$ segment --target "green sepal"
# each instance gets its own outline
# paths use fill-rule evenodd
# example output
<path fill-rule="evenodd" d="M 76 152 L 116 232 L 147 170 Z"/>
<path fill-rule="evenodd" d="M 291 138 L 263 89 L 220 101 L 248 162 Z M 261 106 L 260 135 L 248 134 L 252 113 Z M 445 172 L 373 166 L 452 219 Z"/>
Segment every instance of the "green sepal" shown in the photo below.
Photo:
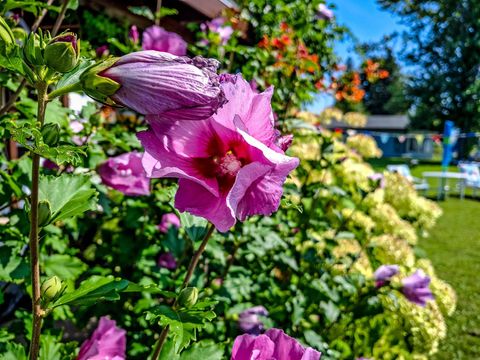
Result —
<path fill-rule="evenodd" d="M 38 227 L 42 227 L 46 225 L 50 222 L 51 214 L 51 205 L 49 201 L 47 200 L 40 200 L 38 204 Z"/>
<path fill-rule="evenodd" d="M 50 42 L 45 46 L 44 55 L 45 64 L 50 68 L 61 73 L 66 73 L 74 69 L 78 63 L 80 51 L 80 40 L 77 39 L 76 34 L 69 32 L 57 36 L 50 40 Z M 70 37 L 73 37 L 75 45 L 70 41 L 64 41 Z"/>
<path fill-rule="evenodd" d="M 107 69 L 117 62 L 119 58 L 111 58 L 91 66 L 90 68 L 86 69 L 80 77 L 80 82 L 83 90 L 87 95 L 100 102 L 110 105 L 115 105 L 115 102 L 109 97 L 116 93 L 121 87 L 121 85 L 113 80 L 98 74 Z"/>

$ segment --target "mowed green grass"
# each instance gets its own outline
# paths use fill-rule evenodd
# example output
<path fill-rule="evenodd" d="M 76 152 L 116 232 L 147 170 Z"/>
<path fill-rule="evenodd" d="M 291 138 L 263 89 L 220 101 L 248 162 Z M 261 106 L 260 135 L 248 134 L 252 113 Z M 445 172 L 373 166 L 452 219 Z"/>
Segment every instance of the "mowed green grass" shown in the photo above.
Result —
<path fill-rule="evenodd" d="M 480 201 L 450 198 L 440 204 L 444 211 L 444 215 L 440 219 L 428 238 L 421 240 L 420 247 L 424 249 L 435 267 L 438 276 L 452 285 L 457 292 L 458 300 L 457 310 L 453 316 L 447 320 L 448 332 L 447 339 L 443 341 L 438 354 L 432 358 L 439 360 L 460 360 L 480 359 Z"/>

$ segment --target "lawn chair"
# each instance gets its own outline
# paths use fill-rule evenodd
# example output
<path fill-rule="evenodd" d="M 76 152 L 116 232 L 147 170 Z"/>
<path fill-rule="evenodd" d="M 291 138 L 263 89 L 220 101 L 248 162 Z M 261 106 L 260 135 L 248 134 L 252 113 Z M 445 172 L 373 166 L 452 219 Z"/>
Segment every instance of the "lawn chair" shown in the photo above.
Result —
<path fill-rule="evenodd" d="M 429 185 L 427 181 L 424 179 L 418 178 L 411 175 L 410 169 L 408 165 L 402 164 L 398 164 L 400 165 L 387 165 L 387 170 L 390 172 L 397 173 L 403 176 L 409 180 L 417 191 L 422 191 L 424 194 L 429 189 Z"/>
<path fill-rule="evenodd" d="M 476 193 L 479 188 L 480 190 L 480 173 L 479 164 L 477 163 L 463 163 L 463 162 L 458 164 L 458 167 L 461 173 L 467 174 L 467 178 L 465 181 L 465 187 L 473 188 L 472 189 L 472 193 L 475 198 L 476 194 Z"/>

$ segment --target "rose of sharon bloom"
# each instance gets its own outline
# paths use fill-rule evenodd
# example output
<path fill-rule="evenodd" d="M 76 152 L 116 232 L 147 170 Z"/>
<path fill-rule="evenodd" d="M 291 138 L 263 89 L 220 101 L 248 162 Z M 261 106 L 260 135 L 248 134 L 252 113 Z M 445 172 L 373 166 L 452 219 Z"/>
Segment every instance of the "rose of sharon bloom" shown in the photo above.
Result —
<path fill-rule="evenodd" d="M 126 353 L 126 331 L 117 327 L 115 321 L 111 320 L 106 317 L 101 317 L 97 328 L 89 339 L 84 342 L 81 347 L 78 355 L 77 360 L 103 360 L 107 359 L 112 360 L 125 360 L 126 358 L 125 351 Z"/>
<path fill-rule="evenodd" d="M 142 41 L 142 46 L 143 50 L 154 50 L 164 52 L 179 56 L 183 56 L 187 54 L 187 44 L 180 35 L 173 32 L 167 32 L 164 28 L 154 25 L 149 27 L 143 32 Z"/>
<path fill-rule="evenodd" d="M 374 276 L 376 283 L 376 287 L 381 287 L 395 275 L 398 274 L 399 270 L 399 266 L 397 265 L 382 265 L 375 271 Z"/>
<path fill-rule="evenodd" d="M 410 276 L 403 279 L 402 282 L 402 292 L 407 299 L 412 302 L 416 304 L 421 306 L 425 306 L 428 300 L 433 300 L 434 296 L 429 288 L 430 281 L 430 277 L 425 274 L 422 270 L 418 270 Z"/>
<path fill-rule="evenodd" d="M 316 360 L 320 360 L 321 353 L 311 348 L 305 348 L 293 338 L 287 335 L 281 329 L 270 329 L 263 335 L 257 336 L 246 334 L 240 336 L 236 338 L 233 346 L 231 360 Z"/>
<path fill-rule="evenodd" d="M 177 268 L 177 263 L 175 257 L 169 252 L 165 253 L 160 254 L 159 259 L 158 257 L 157 265 L 162 268 L 167 268 L 165 269 L 173 270 Z"/>
<path fill-rule="evenodd" d="M 239 314 L 238 325 L 242 332 L 254 335 L 258 335 L 264 330 L 264 325 L 262 321 L 261 316 L 268 316 L 269 314 L 266 308 L 262 306 L 256 306 L 245 310 Z"/>
<path fill-rule="evenodd" d="M 173 55 L 156 51 L 140 51 L 123 56 L 109 68 L 103 71 L 100 75 L 108 78 L 122 85 L 111 97 L 115 102 L 130 108 L 142 114 L 162 114 L 162 119 L 183 119 L 196 120 L 205 119 L 212 115 L 226 101 L 218 80 L 217 70 L 219 63 L 214 59 L 178 57 Z"/>
<path fill-rule="evenodd" d="M 180 226 L 180 220 L 175 213 L 167 213 L 162 216 L 160 224 L 158 226 L 159 231 L 163 233 L 167 233 L 170 227 L 175 226 L 173 227 L 179 228 Z"/>
<path fill-rule="evenodd" d="M 142 165 L 142 154 L 137 152 L 131 152 L 110 158 L 100 166 L 98 171 L 103 183 L 127 195 L 131 196 L 150 195 L 150 180 L 146 175 Z"/>
<path fill-rule="evenodd" d="M 328 9 L 328 7 L 324 4 L 320 4 L 317 9 L 317 13 L 316 14 L 318 18 L 326 20 L 331 20 L 334 18 L 334 14 L 332 10 Z"/>
<path fill-rule="evenodd" d="M 186 211 L 205 218 L 214 224 L 219 231 L 226 232 L 236 223 L 236 219 L 243 221 L 249 216 L 260 214 L 269 215 L 278 209 L 283 191 L 283 183 L 290 172 L 298 166 L 300 160 L 287 156 L 275 143 L 276 139 L 271 104 L 272 88 L 260 94 L 254 93 L 247 82 L 240 76 L 235 76 L 234 80 L 222 83 L 228 102 L 217 114 L 204 121 L 189 121 L 157 122 L 155 116 L 146 116 L 152 128 L 137 135 L 146 151 L 142 162 L 149 177 L 179 177 L 179 187 L 175 199 L 175 207 L 180 211 Z"/>

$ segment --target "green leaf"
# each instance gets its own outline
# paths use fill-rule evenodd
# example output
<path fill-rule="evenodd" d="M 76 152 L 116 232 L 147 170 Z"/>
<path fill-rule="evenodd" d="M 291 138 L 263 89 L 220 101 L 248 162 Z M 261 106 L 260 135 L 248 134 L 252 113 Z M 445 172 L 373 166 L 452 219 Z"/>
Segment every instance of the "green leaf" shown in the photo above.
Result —
<path fill-rule="evenodd" d="M 54 336 L 48 335 L 43 335 L 41 338 L 41 344 L 39 356 L 39 360 L 62 360 L 62 356 L 61 352 L 62 346 L 60 342 Z"/>
<path fill-rule="evenodd" d="M 0 354 L 0 360 L 27 360 L 27 357 L 25 353 L 24 346 L 21 345 L 16 343 L 10 342 L 9 341 L 6 345 L 6 352 L 2 354 Z"/>
<path fill-rule="evenodd" d="M 40 178 L 39 193 L 39 200 L 46 200 L 50 202 L 52 215 L 50 222 L 67 219 L 81 214 L 86 211 L 95 209 L 97 197 L 97 191 L 91 187 L 90 179 L 86 176 L 64 174 L 58 177 L 52 176 L 44 176 Z"/>
<path fill-rule="evenodd" d="M 208 221 L 202 218 L 192 215 L 187 212 L 182 212 L 184 213 L 180 213 L 180 218 L 182 226 L 185 230 L 190 239 L 194 242 L 201 240 L 206 234 Z"/>
<path fill-rule="evenodd" d="M 69 72 L 64 74 L 60 80 L 58 82 L 55 89 L 59 89 L 68 86 L 78 83 L 79 83 L 79 79 L 82 73 L 90 66 L 94 63 L 94 61 L 89 59 L 81 58 L 79 64 L 73 70 Z"/>
<path fill-rule="evenodd" d="M 84 150 L 86 148 L 70 144 L 60 144 L 54 147 L 50 147 L 44 143 L 42 135 L 36 124 L 36 120 L 32 119 L 25 121 L 14 121 L 8 118 L 4 118 L 0 122 L 11 134 L 12 139 L 19 143 L 27 149 L 41 156 L 49 159 L 58 164 L 70 163 L 75 166 L 81 164 L 83 158 L 86 154 Z"/>
<path fill-rule="evenodd" d="M 215 313 L 212 310 L 216 302 L 214 301 L 201 301 L 190 308 L 174 309 L 165 305 L 160 305 L 146 312 L 146 320 L 152 322 L 157 322 L 161 327 L 169 326 L 170 332 L 175 344 L 175 350 L 178 354 L 183 349 L 188 346 L 191 341 L 196 339 L 196 334 L 197 330 L 204 328 L 207 324 L 209 322 L 216 317 Z"/>
<path fill-rule="evenodd" d="M 77 258 L 64 254 L 54 254 L 56 255 L 48 256 L 44 261 L 44 267 L 46 274 L 50 277 L 55 275 L 64 280 L 75 280 L 88 268 L 87 265 Z"/>
<path fill-rule="evenodd" d="M 0 52 L 0 68 L 4 68 L 16 73 L 23 75 L 25 74 L 24 68 L 24 64 L 20 52 L 19 47 L 15 45 L 16 46 L 9 47 L 5 49 L 6 53 Z"/>
<path fill-rule="evenodd" d="M 197 360 L 201 359 L 216 360 L 221 360 L 223 357 L 223 349 L 221 345 L 215 343 L 211 340 L 205 340 L 196 343 L 183 352 L 182 352 L 180 356 L 180 360 Z"/>
<path fill-rule="evenodd" d="M 52 308 L 68 304 L 71 305 L 88 306 L 96 303 L 100 301 L 114 301 L 119 299 L 120 297 L 119 293 L 126 289 L 129 284 L 129 281 L 109 276 L 105 277 L 99 276 L 93 276 L 81 283 L 78 289 L 66 293 L 49 306 Z"/>
<path fill-rule="evenodd" d="M 340 315 L 340 311 L 338 307 L 331 301 L 327 302 L 321 301 L 320 304 L 320 308 L 322 309 L 328 324 L 330 324 L 336 321 Z"/>
<path fill-rule="evenodd" d="M 154 284 L 148 285 L 141 285 L 130 282 L 128 285 L 122 292 L 129 293 L 137 292 L 146 293 L 157 294 L 167 298 L 175 298 L 176 296 L 177 295 L 173 292 L 167 291 L 162 290 L 155 285 Z"/>
<path fill-rule="evenodd" d="M 26 278 L 29 274 L 29 268 L 27 263 L 25 259 L 20 255 L 21 251 L 22 244 L 18 244 L 15 240 L 16 246 L 10 246 L 11 241 L 6 244 L 0 245 L 0 280 L 5 281 L 11 281 L 18 280 Z"/>

